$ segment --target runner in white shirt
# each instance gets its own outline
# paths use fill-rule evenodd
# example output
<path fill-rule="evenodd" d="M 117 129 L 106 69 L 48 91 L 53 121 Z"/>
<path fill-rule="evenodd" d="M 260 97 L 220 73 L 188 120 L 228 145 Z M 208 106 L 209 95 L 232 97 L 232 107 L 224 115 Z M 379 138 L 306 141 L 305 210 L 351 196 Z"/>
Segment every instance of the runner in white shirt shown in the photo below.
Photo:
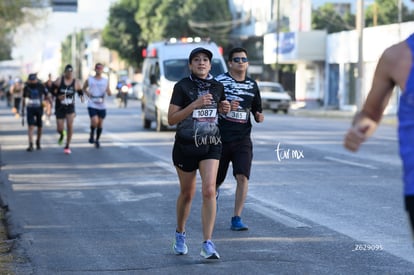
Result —
<path fill-rule="evenodd" d="M 88 78 L 85 82 L 83 86 L 84 93 L 89 97 L 88 104 L 88 111 L 90 118 L 90 134 L 89 143 L 95 144 L 96 149 L 100 147 L 99 139 L 101 135 L 103 127 L 103 120 L 105 119 L 106 115 L 105 95 L 111 96 L 111 91 L 109 87 L 109 83 L 108 79 L 102 76 L 104 65 L 98 62 L 95 66 L 95 75 Z M 96 139 L 95 136 L 95 129 L 96 131 Z"/>

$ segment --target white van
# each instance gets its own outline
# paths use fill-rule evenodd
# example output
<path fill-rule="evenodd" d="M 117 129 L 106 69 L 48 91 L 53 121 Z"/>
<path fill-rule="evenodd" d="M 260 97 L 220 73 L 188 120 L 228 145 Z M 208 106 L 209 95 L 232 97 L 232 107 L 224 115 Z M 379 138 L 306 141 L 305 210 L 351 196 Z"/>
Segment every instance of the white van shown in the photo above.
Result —
<path fill-rule="evenodd" d="M 151 122 L 156 121 L 156 131 L 163 131 L 169 128 L 167 116 L 170 100 L 175 83 L 185 77 L 189 76 L 188 59 L 191 51 L 197 47 L 203 47 L 211 51 L 213 54 L 211 74 L 214 76 L 226 72 L 227 68 L 220 49 L 214 42 L 208 41 L 203 41 L 200 39 L 188 39 L 185 41 L 179 41 L 172 39 L 166 42 L 158 42 L 150 44 L 143 52 L 144 61 L 142 70 L 143 76 L 142 85 L 143 93 L 141 102 L 143 127 L 147 129 L 151 128 Z"/>

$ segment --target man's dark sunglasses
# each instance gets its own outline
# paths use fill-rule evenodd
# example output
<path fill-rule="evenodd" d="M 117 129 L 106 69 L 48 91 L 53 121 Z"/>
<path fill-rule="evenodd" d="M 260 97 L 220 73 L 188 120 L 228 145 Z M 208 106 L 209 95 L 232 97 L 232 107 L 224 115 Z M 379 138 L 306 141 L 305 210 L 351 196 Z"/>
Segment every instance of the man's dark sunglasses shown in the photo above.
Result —
<path fill-rule="evenodd" d="M 235 57 L 231 60 L 234 62 L 239 63 L 241 60 L 243 64 L 244 63 L 248 62 L 248 58 L 246 57 Z"/>

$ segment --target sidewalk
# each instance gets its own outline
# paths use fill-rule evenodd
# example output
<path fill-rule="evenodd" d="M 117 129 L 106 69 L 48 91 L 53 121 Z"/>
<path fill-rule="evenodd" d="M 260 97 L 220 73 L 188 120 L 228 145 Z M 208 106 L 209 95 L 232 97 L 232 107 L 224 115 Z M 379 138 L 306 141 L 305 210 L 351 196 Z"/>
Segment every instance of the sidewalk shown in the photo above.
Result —
<path fill-rule="evenodd" d="M 327 118 L 344 119 L 349 120 L 351 123 L 356 112 L 354 111 L 341 110 L 324 108 L 325 107 L 318 107 L 314 106 L 308 107 L 302 105 L 304 104 L 297 103 L 293 103 L 290 110 L 290 114 L 295 116 L 314 117 L 322 117 Z M 392 125 L 398 125 L 398 119 L 396 114 L 388 114 L 384 115 L 381 121 L 381 124 Z"/>

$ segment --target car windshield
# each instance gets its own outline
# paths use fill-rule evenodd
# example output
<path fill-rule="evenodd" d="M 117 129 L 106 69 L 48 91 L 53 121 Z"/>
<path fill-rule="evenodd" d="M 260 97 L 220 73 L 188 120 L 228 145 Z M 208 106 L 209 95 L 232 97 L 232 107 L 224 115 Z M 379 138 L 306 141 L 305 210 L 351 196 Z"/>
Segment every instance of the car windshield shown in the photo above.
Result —
<path fill-rule="evenodd" d="M 185 77 L 189 76 L 190 73 L 188 65 L 188 59 L 178 59 L 174 60 L 168 60 L 164 61 L 165 76 L 168 80 L 173 81 L 178 81 Z M 214 76 L 224 73 L 224 69 L 222 65 L 221 64 L 220 60 L 216 59 L 212 59 L 212 65 L 211 74 Z"/>
<path fill-rule="evenodd" d="M 283 88 L 281 86 L 277 85 L 259 85 L 259 88 L 261 92 L 272 92 L 279 93 L 284 92 Z"/>

